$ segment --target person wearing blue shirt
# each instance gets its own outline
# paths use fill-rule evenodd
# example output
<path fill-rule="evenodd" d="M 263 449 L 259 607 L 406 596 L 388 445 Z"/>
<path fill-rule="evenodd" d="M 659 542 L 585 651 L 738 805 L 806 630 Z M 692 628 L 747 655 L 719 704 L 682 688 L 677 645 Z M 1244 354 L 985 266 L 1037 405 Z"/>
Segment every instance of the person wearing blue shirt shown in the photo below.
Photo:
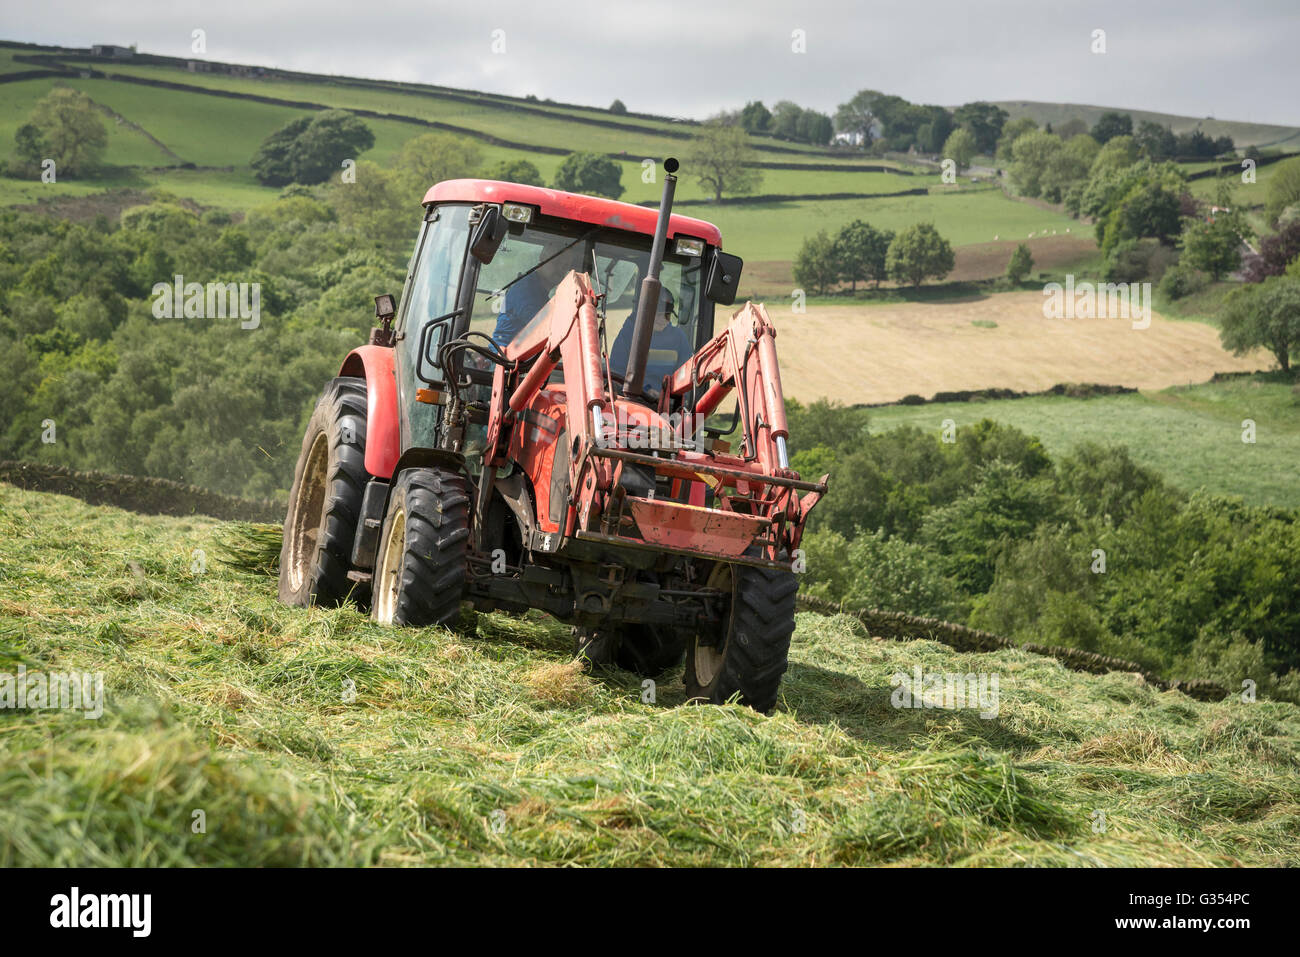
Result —
<path fill-rule="evenodd" d="M 692 343 L 685 329 L 671 322 L 675 309 L 674 297 L 666 287 L 660 293 L 642 389 L 645 394 L 654 396 L 659 393 L 664 377 L 672 373 L 693 355 Z M 626 373 L 635 323 L 636 308 L 634 304 L 631 316 L 624 323 L 610 352 L 610 367 L 617 373 Z"/>
<path fill-rule="evenodd" d="M 543 265 L 517 281 L 507 289 L 501 311 L 498 315 L 492 338 L 499 348 L 504 349 L 549 301 L 555 287 L 572 268 L 575 250 L 560 252 L 571 241 L 563 238 L 553 238 L 543 246 L 539 260 Z"/>

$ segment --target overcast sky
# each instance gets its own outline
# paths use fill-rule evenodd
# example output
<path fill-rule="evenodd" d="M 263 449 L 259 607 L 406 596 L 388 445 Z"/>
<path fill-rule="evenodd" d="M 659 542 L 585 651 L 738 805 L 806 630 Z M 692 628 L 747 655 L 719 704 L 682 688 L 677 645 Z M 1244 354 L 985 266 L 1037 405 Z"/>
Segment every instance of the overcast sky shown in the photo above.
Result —
<path fill-rule="evenodd" d="M 109 2 L 4 0 L 0 38 L 77 46 L 98 43 L 137 44 L 141 51 L 189 57 L 193 29 L 206 30 L 207 58 L 316 72 L 415 81 L 603 106 L 618 96 L 632 110 L 700 118 L 751 99 L 788 99 L 829 112 L 859 88 L 879 89 L 918 102 L 954 105 L 978 99 L 1063 101 L 1300 126 L 1300 0 L 1253 0 L 1249 4 L 1161 0 L 1007 0 L 871 3 L 848 0 L 642 2 L 579 0 L 558 4 L 512 0 L 338 2 L 334 0 L 113 0 Z M 1105 30 L 1106 53 L 1091 53 L 1093 30 Z M 803 31 L 806 52 L 793 52 L 795 30 Z"/>

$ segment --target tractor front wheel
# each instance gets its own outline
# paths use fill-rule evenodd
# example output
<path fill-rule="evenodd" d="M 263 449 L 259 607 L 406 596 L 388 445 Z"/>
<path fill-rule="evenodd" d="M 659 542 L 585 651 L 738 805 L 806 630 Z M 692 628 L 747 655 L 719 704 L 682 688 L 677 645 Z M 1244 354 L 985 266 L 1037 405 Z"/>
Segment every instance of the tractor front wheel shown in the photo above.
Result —
<path fill-rule="evenodd" d="M 469 497 L 465 477 L 438 469 L 413 468 L 401 472 L 391 491 L 380 543 L 373 584 L 374 598 L 371 611 L 373 620 L 381 624 L 417 626 L 441 625 L 450 628 L 459 620 L 467 576 L 468 541 L 470 536 Z"/>
<path fill-rule="evenodd" d="M 335 606 L 350 597 L 363 606 L 369 595 L 368 587 L 348 579 L 353 545 L 361 510 L 362 499 L 369 476 L 365 467 L 367 392 L 365 381 L 357 378 L 334 378 L 326 388 L 309 421 L 296 468 L 285 524 L 280 562 L 279 599 L 287 604 Z"/>
<path fill-rule="evenodd" d="M 766 714 L 776 703 L 781 678 L 787 669 L 789 647 L 794 628 L 795 600 L 798 584 L 793 572 L 738 565 L 718 564 L 709 580 L 709 586 L 730 594 L 730 606 L 721 635 L 694 636 L 687 646 L 685 680 L 688 701 L 722 704 L 738 694 L 740 702 Z"/>

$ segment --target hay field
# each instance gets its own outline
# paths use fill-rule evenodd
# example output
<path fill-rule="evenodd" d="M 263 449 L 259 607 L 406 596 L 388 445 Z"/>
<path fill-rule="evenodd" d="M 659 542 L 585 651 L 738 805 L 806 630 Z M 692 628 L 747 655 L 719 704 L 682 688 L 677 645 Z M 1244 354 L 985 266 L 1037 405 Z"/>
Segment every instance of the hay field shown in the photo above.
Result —
<path fill-rule="evenodd" d="M 1044 319 L 1042 293 L 1033 290 L 984 296 L 961 301 L 808 307 L 807 314 L 797 315 L 782 306 L 769 310 L 777 328 L 782 380 L 786 395 L 805 402 L 826 398 L 848 404 L 894 401 L 912 393 L 928 397 L 937 392 L 1000 387 L 1024 391 L 1038 391 L 1063 382 L 1087 382 L 1157 389 L 1205 381 L 1216 372 L 1265 369 L 1273 365 L 1271 356 L 1261 351 L 1238 359 L 1221 348 L 1216 328 L 1197 322 L 1166 320 L 1154 312 L 1148 329 L 1135 329 L 1124 319 Z M 995 328 L 973 325 L 977 321 L 997 323 Z"/>

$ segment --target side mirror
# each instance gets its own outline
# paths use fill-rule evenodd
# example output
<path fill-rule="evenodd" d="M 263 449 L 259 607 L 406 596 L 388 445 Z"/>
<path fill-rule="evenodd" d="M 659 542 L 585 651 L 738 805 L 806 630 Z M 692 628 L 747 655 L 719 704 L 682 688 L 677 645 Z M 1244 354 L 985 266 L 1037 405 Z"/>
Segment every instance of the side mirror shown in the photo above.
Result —
<path fill-rule="evenodd" d="M 738 291 L 743 265 L 743 260 L 739 257 L 718 251 L 715 255 L 710 267 L 705 289 L 706 298 L 717 304 L 726 305 L 734 304 Z"/>
<path fill-rule="evenodd" d="M 394 297 L 390 294 L 384 294 L 375 297 L 375 315 L 380 325 L 371 328 L 370 344 L 391 347 L 396 343 L 391 325 L 395 315 L 396 309 Z"/>
<path fill-rule="evenodd" d="M 470 253 L 482 264 L 490 264 L 507 233 L 508 224 L 496 206 L 487 206 L 475 227 L 470 242 Z"/>

